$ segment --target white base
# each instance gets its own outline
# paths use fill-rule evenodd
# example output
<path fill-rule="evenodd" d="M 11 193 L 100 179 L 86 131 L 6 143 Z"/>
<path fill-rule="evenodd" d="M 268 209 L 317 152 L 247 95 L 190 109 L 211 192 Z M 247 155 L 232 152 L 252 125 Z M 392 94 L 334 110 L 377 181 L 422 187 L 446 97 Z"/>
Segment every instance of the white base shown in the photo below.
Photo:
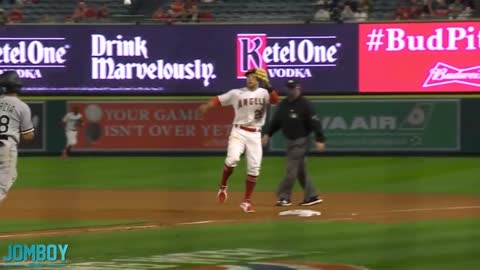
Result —
<path fill-rule="evenodd" d="M 294 216 L 305 217 L 320 216 L 322 212 L 309 210 L 295 209 L 297 210 L 293 210 L 283 211 L 279 213 L 279 216 Z"/>

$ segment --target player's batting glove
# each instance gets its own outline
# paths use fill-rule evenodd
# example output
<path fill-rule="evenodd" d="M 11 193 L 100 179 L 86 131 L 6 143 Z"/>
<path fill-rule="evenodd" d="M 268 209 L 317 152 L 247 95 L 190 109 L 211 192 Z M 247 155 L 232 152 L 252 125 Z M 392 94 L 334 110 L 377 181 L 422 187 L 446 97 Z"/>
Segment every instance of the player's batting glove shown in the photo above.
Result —
<path fill-rule="evenodd" d="M 270 93 L 274 90 L 269 81 L 268 73 L 262 68 L 256 68 L 255 70 L 255 74 L 258 79 L 263 82 L 264 86 L 269 92 Z"/>

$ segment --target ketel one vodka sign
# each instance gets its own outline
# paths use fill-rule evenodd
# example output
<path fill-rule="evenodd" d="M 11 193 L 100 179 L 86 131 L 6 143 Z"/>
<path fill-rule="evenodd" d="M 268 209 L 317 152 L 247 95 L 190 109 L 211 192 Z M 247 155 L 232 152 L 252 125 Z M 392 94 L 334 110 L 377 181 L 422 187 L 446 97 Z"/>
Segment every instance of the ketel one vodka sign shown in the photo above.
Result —
<path fill-rule="evenodd" d="M 41 79 L 50 71 L 60 71 L 66 68 L 67 57 L 71 47 L 64 38 L 60 37 L 0 37 L 0 73 L 10 70 L 15 70 L 21 78 L 34 80 Z"/>
<path fill-rule="evenodd" d="M 263 33 L 257 34 L 243 33 L 237 35 L 236 45 L 237 55 L 237 78 L 244 78 L 244 73 L 249 69 L 258 67 L 266 69 L 270 78 L 311 78 L 315 76 L 315 71 L 322 69 L 330 69 L 336 67 L 340 58 L 342 57 L 342 44 L 335 35 L 295 36 L 273 36 Z"/>

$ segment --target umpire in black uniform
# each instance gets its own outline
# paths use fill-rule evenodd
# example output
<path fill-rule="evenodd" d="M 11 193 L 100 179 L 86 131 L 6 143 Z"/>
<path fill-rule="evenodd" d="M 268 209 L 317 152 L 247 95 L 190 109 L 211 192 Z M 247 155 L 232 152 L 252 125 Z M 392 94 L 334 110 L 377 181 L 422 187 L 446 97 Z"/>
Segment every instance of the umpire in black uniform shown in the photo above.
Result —
<path fill-rule="evenodd" d="M 262 142 L 265 146 L 273 134 L 281 128 L 284 135 L 288 140 L 287 145 L 287 170 L 286 175 L 277 192 L 277 206 L 289 206 L 292 204 L 290 199 L 294 184 L 297 178 L 304 191 L 304 200 L 299 205 L 308 206 L 321 203 L 322 199 L 318 196 L 306 171 L 306 157 L 309 147 L 309 136 L 312 131 L 315 134 L 316 146 L 317 151 L 324 151 L 325 147 L 325 137 L 323 133 L 321 123 L 314 110 L 312 105 L 301 93 L 301 86 L 296 80 L 289 80 L 286 85 L 287 89 L 287 98 L 280 102 L 267 131 L 262 138 Z"/>

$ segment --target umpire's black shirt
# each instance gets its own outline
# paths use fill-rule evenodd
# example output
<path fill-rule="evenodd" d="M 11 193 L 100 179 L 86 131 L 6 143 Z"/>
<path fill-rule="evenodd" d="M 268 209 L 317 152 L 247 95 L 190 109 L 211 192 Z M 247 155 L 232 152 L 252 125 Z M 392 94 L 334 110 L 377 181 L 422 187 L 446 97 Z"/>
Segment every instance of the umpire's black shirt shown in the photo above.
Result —
<path fill-rule="evenodd" d="M 267 131 L 267 133 L 270 137 L 281 128 L 286 138 L 290 140 L 294 140 L 299 138 L 306 137 L 313 131 L 317 142 L 325 142 L 325 136 L 324 136 L 321 123 L 315 112 L 311 103 L 301 95 L 291 102 L 287 97 L 281 102 L 280 102 Z"/>

